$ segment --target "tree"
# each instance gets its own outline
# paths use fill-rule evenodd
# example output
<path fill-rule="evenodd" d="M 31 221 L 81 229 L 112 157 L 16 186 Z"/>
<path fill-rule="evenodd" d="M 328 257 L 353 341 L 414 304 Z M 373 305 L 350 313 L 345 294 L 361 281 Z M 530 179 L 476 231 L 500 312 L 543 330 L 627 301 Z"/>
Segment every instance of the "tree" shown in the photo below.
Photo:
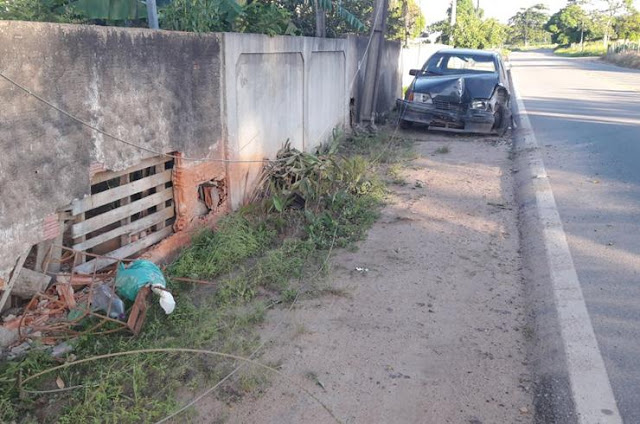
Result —
<path fill-rule="evenodd" d="M 437 41 L 447 44 L 451 44 L 455 41 L 455 47 L 470 48 L 486 48 L 499 46 L 503 44 L 506 39 L 508 31 L 507 27 L 494 19 L 483 20 L 483 10 L 475 8 L 472 0 L 457 0 L 456 5 L 456 23 L 453 27 L 450 25 L 451 19 L 451 7 L 447 10 L 448 18 L 430 25 L 427 30 L 428 33 L 440 33 Z"/>
<path fill-rule="evenodd" d="M 543 28 L 552 34 L 552 41 L 558 44 L 565 45 L 578 42 L 583 38 L 585 31 L 585 25 L 589 20 L 589 16 L 579 4 L 572 3 L 551 16 L 549 20 Z"/>
<path fill-rule="evenodd" d="M 493 18 L 483 21 L 481 29 L 484 35 L 484 41 L 481 47 L 484 48 L 497 47 L 503 45 L 508 36 L 510 31 L 509 27 L 501 23 L 497 20 Z"/>
<path fill-rule="evenodd" d="M 415 0 L 391 0 L 389 6 L 389 15 L 387 23 L 387 38 L 393 40 L 403 40 L 406 46 L 408 39 L 419 37 L 426 28 L 426 20 L 420 8 Z"/>
<path fill-rule="evenodd" d="M 528 8 L 522 8 L 513 16 L 509 20 L 509 24 L 512 30 L 511 37 L 513 45 L 523 43 L 526 47 L 531 42 L 538 43 L 543 42 L 546 38 L 547 34 L 544 28 L 550 17 L 546 12 L 546 6 L 543 4 L 537 4 Z"/>
<path fill-rule="evenodd" d="M 636 42 L 640 41 L 640 12 L 633 10 L 628 13 L 616 19 L 613 26 L 618 38 Z"/>
<path fill-rule="evenodd" d="M 77 14 L 69 5 L 69 0 L 0 0 L 0 20 L 12 20 L 35 21 L 65 23 L 71 23 L 81 21 L 82 17 Z"/>
<path fill-rule="evenodd" d="M 295 35 L 297 29 L 291 22 L 291 12 L 278 3 L 264 0 L 255 0 L 243 7 L 243 11 L 239 19 L 236 29 L 240 32 L 248 32 L 266 34 L 271 36 L 284 34 Z"/>
<path fill-rule="evenodd" d="M 612 34 L 613 30 L 613 24 L 615 20 L 615 16 L 622 11 L 629 11 L 632 7 L 632 0 L 602 0 L 605 6 L 601 11 L 605 18 L 603 21 L 604 25 L 603 43 L 605 48 L 607 48 L 609 40 Z"/>
<path fill-rule="evenodd" d="M 366 28 L 363 23 L 359 18 L 346 8 L 343 5 L 342 0 L 338 0 L 334 5 L 334 0 L 313 0 L 316 24 L 315 31 L 315 37 L 327 37 L 326 18 L 327 13 L 333 12 L 337 16 L 349 24 L 353 28 L 362 31 Z"/>
<path fill-rule="evenodd" d="M 240 17 L 243 12 L 243 8 L 234 0 L 174 0 L 159 11 L 160 27 L 164 29 L 194 32 L 214 32 L 233 31 L 236 20 Z"/>
<path fill-rule="evenodd" d="M 322 21 L 318 22 L 318 15 L 314 0 L 277 0 L 280 5 L 291 12 L 292 16 L 291 21 L 297 30 L 298 34 L 306 36 L 316 36 L 321 33 L 330 38 L 339 37 L 350 33 L 361 34 L 366 34 L 373 12 L 373 2 L 363 0 L 334 0 L 330 8 L 322 9 L 321 13 L 324 18 L 324 27 L 318 30 L 318 23 L 322 25 Z M 322 7 L 324 3 L 320 2 L 317 7 Z"/>

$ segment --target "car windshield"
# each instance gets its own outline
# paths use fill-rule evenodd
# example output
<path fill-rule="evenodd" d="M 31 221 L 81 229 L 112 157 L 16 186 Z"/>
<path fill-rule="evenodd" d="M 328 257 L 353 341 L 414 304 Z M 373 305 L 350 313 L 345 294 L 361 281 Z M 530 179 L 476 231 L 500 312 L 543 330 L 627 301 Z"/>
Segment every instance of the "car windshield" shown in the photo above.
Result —
<path fill-rule="evenodd" d="M 422 70 L 425 73 L 431 75 L 444 75 L 474 73 L 492 73 L 496 72 L 496 66 L 493 57 L 488 55 L 455 53 L 435 53 L 425 64 Z"/>

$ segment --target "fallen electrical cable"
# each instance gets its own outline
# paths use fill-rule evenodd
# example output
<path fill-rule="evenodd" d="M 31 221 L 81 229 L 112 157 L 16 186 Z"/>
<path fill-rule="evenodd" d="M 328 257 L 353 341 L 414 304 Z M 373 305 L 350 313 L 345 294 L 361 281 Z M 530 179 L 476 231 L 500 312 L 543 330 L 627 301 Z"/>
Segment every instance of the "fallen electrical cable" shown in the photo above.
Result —
<path fill-rule="evenodd" d="M 249 358 L 220 352 L 200 349 L 178 348 L 152 348 L 127 351 L 99 355 L 70 362 L 41 371 L 26 378 L 20 382 L 19 389 L 21 393 L 31 393 L 32 391 L 25 389 L 24 385 L 28 382 L 46 374 L 62 369 L 81 364 L 114 357 L 125 356 L 148 353 L 188 353 L 209 355 L 232 359 L 257 366 L 267 370 L 283 378 L 300 389 L 304 392 L 326 410 L 327 412 L 337 423 L 342 424 L 342 421 L 337 418 L 331 409 L 313 394 L 301 385 L 283 373 L 274 368 Z M 78 388 L 84 386 L 73 386 L 73 388 Z"/>

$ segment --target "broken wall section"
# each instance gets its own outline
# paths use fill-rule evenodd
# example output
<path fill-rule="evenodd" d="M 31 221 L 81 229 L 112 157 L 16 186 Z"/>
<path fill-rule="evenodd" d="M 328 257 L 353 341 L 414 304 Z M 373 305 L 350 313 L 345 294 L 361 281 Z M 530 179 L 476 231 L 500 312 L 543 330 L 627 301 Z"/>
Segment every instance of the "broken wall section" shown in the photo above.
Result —
<path fill-rule="evenodd" d="M 148 258 L 161 261 L 190 240 L 193 226 L 211 223 L 231 207 L 237 208 L 252 196 L 264 159 L 272 159 L 287 140 L 298 149 L 309 151 L 330 140 L 336 132 L 348 132 L 365 73 L 368 37 L 332 39 L 230 33 L 201 34 L 126 28 L 17 22 L 0 22 L 0 70 L 10 78 L 86 122 L 127 142 L 119 141 L 79 123 L 0 78 L 0 193 L 0 291 L 18 257 L 30 247 L 48 239 L 67 246 L 88 247 L 93 254 L 120 252 L 127 258 L 175 231 L 173 235 L 156 245 Z M 398 71 L 399 43 L 385 42 L 381 64 L 377 113 L 390 111 L 400 90 Z M 60 223 L 61 216 L 68 220 L 66 227 Z M 164 160 L 169 152 L 171 161 Z"/>
<path fill-rule="evenodd" d="M 88 123 L 142 147 L 127 145 L 90 129 L 44 104 L 4 80 L 0 80 L 0 152 L 0 276 L 5 282 L 18 256 L 31 246 L 43 240 L 56 238 L 61 230 L 56 213 L 72 201 L 91 194 L 91 177 L 102 172 L 124 170 L 160 153 L 180 152 L 186 157 L 224 158 L 224 129 L 221 105 L 221 34 L 204 35 L 125 28 L 21 22 L 0 22 L 0 69 L 7 76 Z M 195 179 L 205 181 L 227 175 L 225 164 L 210 162 L 203 174 L 198 162 L 184 160 L 183 169 L 195 168 Z M 198 185 L 188 192 L 189 199 L 197 195 Z"/>

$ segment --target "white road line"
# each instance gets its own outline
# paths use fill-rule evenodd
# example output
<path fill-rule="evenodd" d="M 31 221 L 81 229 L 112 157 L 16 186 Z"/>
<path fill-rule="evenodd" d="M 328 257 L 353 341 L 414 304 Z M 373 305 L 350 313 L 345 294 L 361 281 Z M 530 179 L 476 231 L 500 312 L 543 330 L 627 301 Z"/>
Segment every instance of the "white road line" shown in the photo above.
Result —
<path fill-rule="evenodd" d="M 582 424 L 615 424 L 622 423 L 613 392 L 587 309 L 561 220 L 535 135 L 522 100 L 512 79 L 512 84 L 517 106 L 523 149 L 531 151 L 531 159 L 529 165 L 531 170 L 536 201 L 537 215 L 543 225 L 543 236 L 559 323 L 565 351 L 569 379 L 578 422 Z"/>

